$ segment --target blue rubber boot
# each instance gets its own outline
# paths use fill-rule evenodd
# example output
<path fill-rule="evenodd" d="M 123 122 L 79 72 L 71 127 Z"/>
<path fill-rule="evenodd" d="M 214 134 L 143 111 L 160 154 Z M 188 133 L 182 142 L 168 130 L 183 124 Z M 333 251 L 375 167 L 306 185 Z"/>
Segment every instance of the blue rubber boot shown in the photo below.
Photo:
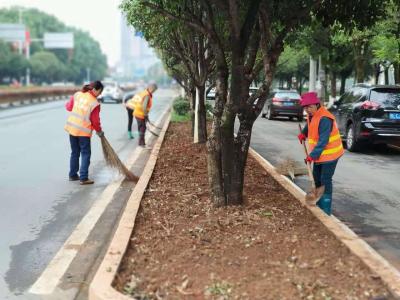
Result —
<path fill-rule="evenodd" d="M 134 137 L 131 131 L 128 131 L 128 138 L 130 139 L 134 139 Z"/>
<path fill-rule="evenodd" d="M 324 193 L 316 204 L 319 207 L 328 215 L 330 216 L 331 214 L 332 199 L 332 195 L 330 194 L 326 194 Z"/>

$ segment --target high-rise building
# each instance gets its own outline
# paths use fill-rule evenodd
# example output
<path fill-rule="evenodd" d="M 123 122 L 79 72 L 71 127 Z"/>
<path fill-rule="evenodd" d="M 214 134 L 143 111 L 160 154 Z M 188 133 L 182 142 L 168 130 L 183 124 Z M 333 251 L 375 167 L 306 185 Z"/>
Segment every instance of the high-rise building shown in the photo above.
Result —
<path fill-rule="evenodd" d="M 127 21 L 125 16 L 121 14 L 121 54 L 119 66 L 119 73 L 125 77 L 131 78 L 144 76 L 146 73 L 148 68 L 154 64 L 159 61 L 153 50 L 149 47 L 147 42 L 138 34 L 135 32 L 134 28 L 127 24 Z"/>

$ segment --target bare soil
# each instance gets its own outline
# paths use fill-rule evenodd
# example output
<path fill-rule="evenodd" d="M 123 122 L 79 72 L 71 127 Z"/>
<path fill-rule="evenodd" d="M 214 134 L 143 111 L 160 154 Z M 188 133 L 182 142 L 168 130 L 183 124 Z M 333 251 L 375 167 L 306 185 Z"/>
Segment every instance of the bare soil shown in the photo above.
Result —
<path fill-rule="evenodd" d="M 207 178 L 206 150 L 204 145 L 195 145 L 191 143 L 189 124 L 175 124 L 170 125 L 152 178 L 141 204 L 129 248 L 114 284 L 117 289 L 135 299 L 323 299 L 392 299 L 379 277 L 373 273 L 339 241 L 304 207 L 285 190 L 250 157 L 247 164 L 245 190 L 246 205 L 215 209 L 210 201 Z"/>

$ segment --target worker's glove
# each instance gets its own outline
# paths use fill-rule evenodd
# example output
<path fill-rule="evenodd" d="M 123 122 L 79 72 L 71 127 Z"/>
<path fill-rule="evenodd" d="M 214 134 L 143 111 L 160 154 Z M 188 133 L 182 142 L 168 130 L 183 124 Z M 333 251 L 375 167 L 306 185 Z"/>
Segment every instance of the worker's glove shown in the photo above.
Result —
<path fill-rule="evenodd" d="M 298 138 L 300 143 L 302 144 L 306 139 L 306 135 L 305 135 L 302 133 L 301 133 L 297 136 Z"/>
<path fill-rule="evenodd" d="M 306 165 L 307 164 L 310 163 L 311 164 L 314 160 L 311 156 L 307 156 L 304 161 Z"/>
<path fill-rule="evenodd" d="M 149 117 L 147 116 L 145 116 L 145 121 L 146 123 L 149 122 Z"/>
<path fill-rule="evenodd" d="M 103 131 L 99 131 L 95 133 L 100 137 L 103 137 L 104 136 L 104 132 Z"/>

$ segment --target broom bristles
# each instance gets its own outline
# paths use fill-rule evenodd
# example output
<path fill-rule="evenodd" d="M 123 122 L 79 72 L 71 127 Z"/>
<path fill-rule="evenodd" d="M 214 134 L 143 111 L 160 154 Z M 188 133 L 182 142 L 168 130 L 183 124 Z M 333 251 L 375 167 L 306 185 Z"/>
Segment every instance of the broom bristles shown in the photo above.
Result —
<path fill-rule="evenodd" d="M 126 176 L 127 179 L 131 181 L 138 182 L 139 178 L 126 168 L 126 167 L 119 158 L 110 144 L 107 139 L 103 136 L 99 139 L 101 139 L 102 148 L 105 160 L 107 165 L 117 170 L 122 174 Z"/>

